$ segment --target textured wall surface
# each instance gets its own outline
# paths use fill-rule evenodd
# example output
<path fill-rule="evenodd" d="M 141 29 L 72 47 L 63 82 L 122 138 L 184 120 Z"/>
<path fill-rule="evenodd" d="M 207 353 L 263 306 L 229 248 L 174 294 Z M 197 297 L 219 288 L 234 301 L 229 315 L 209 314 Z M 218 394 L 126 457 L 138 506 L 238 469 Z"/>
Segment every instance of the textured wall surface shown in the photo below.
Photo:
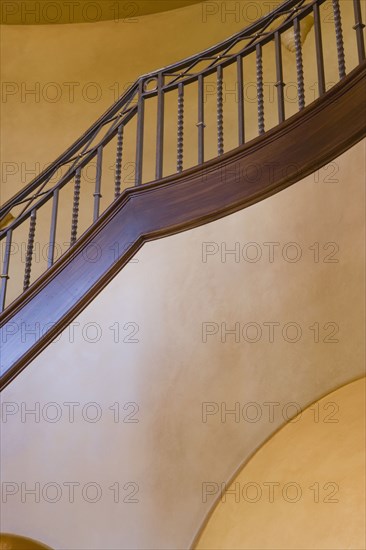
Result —
<path fill-rule="evenodd" d="M 228 482 L 243 462 L 279 427 L 306 405 L 364 373 L 364 183 L 363 179 L 365 151 L 363 142 L 317 172 L 283 192 L 245 210 L 195 230 L 147 244 L 73 324 L 2 393 L 1 455 L 3 492 L 1 529 L 38 539 L 59 550 L 180 549 L 189 547 L 211 507 L 212 500 L 202 498 L 202 484 L 208 481 Z M 224 39 L 273 7 L 273 3 L 258 3 L 256 12 L 248 1 L 210 3 L 215 8 L 210 15 L 200 4 L 127 22 L 63 25 L 60 33 L 55 26 L 1 27 L 2 91 L 2 200 L 8 199 L 85 130 L 138 75 L 169 64 Z M 322 15 L 328 87 L 338 79 L 332 19 L 326 10 Z M 303 50 L 307 104 L 315 98 L 314 34 L 310 29 Z M 284 49 L 287 116 L 296 110 L 294 56 Z M 343 0 L 347 70 L 356 65 L 355 48 L 349 48 L 353 17 L 352 2 Z M 214 156 L 215 96 L 208 93 L 206 105 L 208 131 L 207 155 Z M 252 87 L 245 88 L 248 138 L 255 136 L 257 110 Z M 60 243 L 70 236 L 71 192 L 60 203 Z M 147 125 L 146 180 L 153 171 L 155 127 Z M 196 127 L 185 132 L 187 166 L 195 162 Z M 266 84 L 266 128 L 276 124 L 276 103 Z M 46 218 L 39 220 L 36 240 L 41 246 L 48 241 L 48 227 Z M 271 49 L 263 53 L 268 80 L 275 82 Z M 25 256 L 17 254 L 18 268 L 11 281 L 22 283 Z M 223 108 L 229 118 L 236 112 L 235 96 L 228 94 Z M 167 105 L 169 131 L 175 133 L 176 120 L 172 105 Z M 255 66 L 249 63 L 245 71 L 248 85 L 255 83 Z M 33 265 L 33 280 L 43 270 L 42 258 Z M 175 158 L 175 141 L 167 142 L 167 158 Z M 226 134 L 225 150 L 235 146 L 234 133 Z M 105 183 L 106 202 L 113 180 L 113 170 Z M 187 94 L 186 107 L 194 123 L 195 112 Z M 19 245 L 26 242 L 26 232 L 14 236 Z M 124 167 L 124 186 L 128 185 L 129 167 Z M 81 217 L 80 230 L 86 229 L 89 219 Z M 85 186 L 81 191 L 92 198 L 92 188 Z M 24 338 L 33 338 L 24 327 Z"/>
<path fill-rule="evenodd" d="M 365 378 L 343 387 L 314 404 L 266 443 L 227 488 L 229 492 L 220 499 L 218 506 L 197 545 L 197 549 L 269 549 L 278 548 L 292 550 L 300 548 L 333 549 L 362 549 L 366 547 L 365 502 Z M 212 493 L 217 487 L 213 485 L 206 489 Z"/>
<path fill-rule="evenodd" d="M 1 27 L 2 122 L 1 127 L 1 202 L 6 201 L 54 160 L 106 110 L 140 75 L 175 62 L 217 43 L 242 29 L 275 6 L 276 2 L 230 1 L 224 2 L 208 2 L 162 13 L 127 20 L 67 25 L 6 25 Z M 237 118 L 238 96 L 235 65 L 224 70 L 223 104 L 224 120 L 224 150 L 229 151 L 238 146 Z M 185 90 L 184 145 L 184 169 L 197 164 L 197 84 L 192 84 Z M 278 123 L 275 59 L 273 43 L 263 47 L 265 129 L 269 129 Z M 177 94 L 175 90 L 165 95 L 164 176 L 176 172 L 177 136 Z M 244 62 L 245 140 L 249 141 L 258 135 L 255 55 L 250 55 Z M 29 226 L 28 221 L 14 231 L 10 279 L 7 292 L 7 305 L 21 292 Z M 217 155 L 216 75 L 205 78 L 204 90 L 205 130 L 205 161 Z M 333 19 L 329 2 L 321 7 L 321 16 L 327 89 L 339 80 Z M 31 283 L 46 269 L 51 215 L 50 202 L 38 212 Z M 156 98 L 146 101 L 145 116 L 143 181 L 152 181 L 155 177 L 156 140 Z M 73 180 L 60 191 L 56 244 L 56 259 L 69 247 L 71 226 L 73 186 Z M 92 223 L 96 168 L 94 162 L 82 172 L 78 235 L 82 234 Z M 314 30 L 312 26 L 303 45 L 304 82 L 306 106 L 318 96 Z M 285 109 L 287 118 L 298 110 L 295 54 L 282 47 L 285 88 Z M 122 171 L 122 188 L 133 186 L 135 174 L 136 120 L 132 120 L 124 132 Z M 348 72 L 358 63 L 352 2 L 341 1 L 346 64 Z M 113 201 L 116 154 L 116 139 L 103 152 L 101 212 Z M 67 165 L 52 177 L 50 185 L 54 185 L 66 170 Z M 12 211 L 15 217 L 23 206 Z M 4 253 L 5 245 L 0 248 L 0 257 Z"/>
<path fill-rule="evenodd" d="M 21 25 L 85 23 L 93 23 L 106 20 L 133 19 L 146 15 L 179 8 L 199 2 L 199 0 L 118 0 L 114 1 L 104 0 L 98 1 L 80 0 L 76 2 L 67 2 L 60 0 L 50 2 L 43 0 L 37 2 L 20 0 L 4 1 L 0 13 L 0 23 L 10 25 Z"/>
<path fill-rule="evenodd" d="M 58 549 L 177 549 L 188 548 L 213 502 L 202 498 L 202 483 L 209 481 L 229 481 L 240 465 L 281 425 L 301 408 L 364 373 L 364 184 L 363 179 L 364 143 L 360 143 L 328 166 L 269 199 L 223 219 L 184 233 L 147 244 L 80 316 L 77 320 L 3 391 L 2 448 L 2 482 L 14 482 L 2 507 L 2 530 L 30 536 Z M 39 502 L 25 491 L 39 482 Z M 123 502 L 138 486 L 137 502 Z M 76 482 L 74 502 L 69 502 L 70 482 Z M 271 417 L 268 403 L 276 403 Z M 26 413 L 26 409 L 36 409 L 36 416 Z M 100 496 L 98 503 L 89 501 Z"/>

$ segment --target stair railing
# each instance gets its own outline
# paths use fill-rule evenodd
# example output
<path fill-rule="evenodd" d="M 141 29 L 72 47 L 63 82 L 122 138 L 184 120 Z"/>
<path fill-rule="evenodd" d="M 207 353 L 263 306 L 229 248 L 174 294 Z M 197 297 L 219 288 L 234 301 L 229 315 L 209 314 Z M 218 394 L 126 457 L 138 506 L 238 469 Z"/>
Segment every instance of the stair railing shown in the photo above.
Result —
<path fill-rule="evenodd" d="M 176 97 L 176 132 L 175 173 L 180 173 L 190 167 L 186 159 L 187 144 L 185 140 L 186 121 L 185 96 L 193 90 L 196 96 L 197 113 L 196 128 L 196 166 L 204 163 L 208 158 L 205 147 L 207 143 L 205 111 L 205 84 L 210 76 L 215 79 L 217 157 L 226 153 L 225 143 L 224 88 L 226 70 L 235 69 L 237 90 L 236 109 L 237 136 L 235 146 L 243 146 L 247 141 L 244 89 L 245 81 L 243 62 L 251 56 L 255 63 L 256 81 L 257 135 L 266 133 L 266 118 L 263 65 L 263 49 L 272 42 L 275 55 L 274 61 L 276 80 L 273 84 L 277 98 L 277 124 L 286 121 L 285 83 L 282 59 L 282 38 L 286 32 L 293 32 L 298 111 L 306 106 L 301 32 L 308 16 L 313 17 L 318 96 L 322 96 L 327 90 L 325 75 L 320 7 L 326 2 L 331 6 L 334 25 L 334 36 L 340 81 L 346 74 L 342 19 L 339 0 L 287 0 L 272 12 L 230 38 L 215 46 L 175 64 L 141 76 L 111 108 L 79 139 L 51 165 L 0 209 L 0 221 L 9 216 L 13 220 L 0 232 L 0 240 L 4 242 L 0 294 L 0 312 L 7 306 L 7 290 L 10 277 L 14 232 L 20 228 L 27 231 L 23 286 L 18 295 L 27 290 L 32 283 L 32 269 L 37 221 L 46 204 L 51 210 L 46 270 L 54 264 L 59 220 L 59 207 L 60 193 L 64 188 L 72 186 L 72 211 L 68 247 L 73 246 L 80 235 L 80 209 L 85 207 L 81 198 L 83 172 L 94 160 L 95 170 L 90 225 L 98 219 L 102 210 L 118 199 L 124 187 L 137 186 L 161 179 L 175 172 L 166 168 L 165 134 L 167 121 L 166 106 L 168 98 Z M 155 102 L 155 166 L 154 177 L 143 176 L 147 158 L 144 153 L 146 110 Z M 106 149 L 111 143 L 115 152 L 113 192 L 109 203 L 101 205 L 102 194 L 105 190 L 103 172 Z M 359 64 L 365 60 L 364 35 L 360 0 L 353 0 L 354 26 Z M 122 163 L 133 165 L 133 181 L 122 181 Z M 129 148 L 127 160 L 125 156 L 125 141 L 127 136 L 135 140 L 134 146 Z M 60 169 L 65 171 L 55 184 L 53 179 Z"/>

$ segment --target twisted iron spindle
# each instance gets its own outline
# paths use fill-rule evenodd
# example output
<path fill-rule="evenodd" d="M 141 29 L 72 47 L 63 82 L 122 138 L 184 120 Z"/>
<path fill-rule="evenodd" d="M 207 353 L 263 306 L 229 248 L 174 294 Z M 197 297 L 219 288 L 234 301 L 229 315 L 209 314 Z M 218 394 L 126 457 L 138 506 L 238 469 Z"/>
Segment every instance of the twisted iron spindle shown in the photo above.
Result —
<path fill-rule="evenodd" d="M 223 124 L 223 70 L 221 65 L 217 67 L 217 128 L 218 150 L 218 155 L 222 155 L 224 152 L 224 147 Z"/>
<path fill-rule="evenodd" d="M 36 219 L 37 213 L 35 209 L 31 212 L 28 239 L 26 256 L 25 265 L 25 270 L 23 287 L 23 291 L 27 290 L 30 284 L 30 280 L 32 264 L 32 259 L 34 243 L 35 232 L 36 226 Z"/>
<path fill-rule="evenodd" d="M 299 110 L 302 110 L 305 106 L 304 78 L 303 66 L 302 49 L 301 41 L 300 24 L 298 18 L 294 18 L 294 30 L 295 46 L 296 64 L 297 78 L 298 98 L 298 102 Z"/>
<path fill-rule="evenodd" d="M 344 49 L 343 34 L 341 16 L 339 4 L 339 0 L 332 0 L 335 27 L 336 39 L 337 50 L 338 60 L 339 78 L 341 79 L 345 77 L 346 73 L 345 58 Z"/>
<path fill-rule="evenodd" d="M 178 88 L 178 113 L 177 136 L 177 171 L 178 173 L 182 172 L 183 168 L 183 156 L 184 134 L 184 88 L 183 83 L 179 83 Z"/>
<path fill-rule="evenodd" d="M 122 165 L 123 143 L 123 132 L 124 128 L 122 124 L 118 127 L 117 138 L 116 163 L 115 170 L 115 191 L 114 193 L 115 199 L 120 195 L 121 191 L 121 175 Z"/>
<path fill-rule="evenodd" d="M 70 247 L 76 242 L 77 236 L 78 220 L 79 210 L 80 192 L 81 174 L 81 170 L 82 169 L 78 168 L 75 174 L 74 193 L 73 201 L 72 222 L 71 230 Z"/>
<path fill-rule="evenodd" d="M 264 115 L 264 105 L 263 82 L 263 72 L 262 53 L 262 49 L 261 44 L 256 44 L 256 67 L 257 89 L 257 98 L 258 120 L 258 130 L 260 135 L 265 132 Z"/>

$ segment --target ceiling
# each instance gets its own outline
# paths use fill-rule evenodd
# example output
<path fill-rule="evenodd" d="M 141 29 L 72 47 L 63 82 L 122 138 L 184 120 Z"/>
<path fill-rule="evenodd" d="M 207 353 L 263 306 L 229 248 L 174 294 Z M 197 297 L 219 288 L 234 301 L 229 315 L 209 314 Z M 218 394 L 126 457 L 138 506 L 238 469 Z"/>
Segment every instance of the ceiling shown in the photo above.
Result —
<path fill-rule="evenodd" d="M 56 0 L 13 0 L 9 2 L 5 1 L 1 3 L 0 24 L 17 25 L 54 24 L 82 23 L 122 19 L 133 19 L 140 16 L 171 10 L 198 3 L 202 0 L 101 0 L 97 1 L 85 0 L 70 1 Z"/>

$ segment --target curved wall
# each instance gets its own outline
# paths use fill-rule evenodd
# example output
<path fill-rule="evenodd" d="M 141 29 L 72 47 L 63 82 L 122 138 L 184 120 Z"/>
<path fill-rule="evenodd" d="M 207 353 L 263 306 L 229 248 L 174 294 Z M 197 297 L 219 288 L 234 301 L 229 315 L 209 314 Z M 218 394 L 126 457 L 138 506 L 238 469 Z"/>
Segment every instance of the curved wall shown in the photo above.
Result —
<path fill-rule="evenodd" d="M 89 24 L 25 26 L 9 25 L 2 26 L 1 41 L 2 80 L 1 201 L 5 202 L 68 147 L 139 75 L 174 62 L 214 44 L 233 34 L 274 8 L 276 1 L 256 4 L 249 0 L 197 4 L 176 10 L 137 18 L 133 21 L 103 21 Z M 7 306 L 22 290 L 29 225 L 28 221 L 14 231 L 9 283 L 7 289 Z M 224 147 L 227 152 L 237 146 L 237 107 L 236 72 L 232 67 L 225 70 L 224 103 Z M 277 124 L 276 80 L 273 43 L 263 47 L 265 127 L 269 129 Z M 333 19 L 329 2 L 321 7 L 321 16 L 327 89 L 339 80 Z M 164 175 L 175 173 L 177 137 L 177 99 L 175 92 L 166 95 L 165 108 Z M 247 142 L 257 135 L 256 72 L 254 55 L 244 61 L 245 133 Z M 184 169 L 197 164 L 197 96 L 188 88 L 185 93 Z M 46 269 L 51 215 L 51 202 L 38 212 L 31 283 Z M 217 156 L 216 80 L 213 75 L 205 79 L 205 159 Z M 156 136 L 156 103 L 154 99 L 146 102 L 143 182 L 150 181 L 155 178 Z M 58 222 L 56 236 L 56 259 L 66 250 L 70 241 L 73 193 L 73 181 L 60 192 Z M 94 161 L 82 174 L 78 235 L 82 234 L 92 222 L 95 167 Z M 311 28 L 303 45 L 304 83 L 307 106 L 317 97 L 314 28 Z M 295 54 L 282 47 L 285 86 L 286 118 L 298 111 Z M 348 0 L 341 1 L 347 73 L 358 64 L 353 9 Z M 101 212 L 113 201 L 116 144 L 113 140 L 103 155 Z M 124 133 L 122 188 L 134 185 L 136 125 L 133 120 Z M 63 172 L 59 169 L 50 182 L 54 185 Z M 0 246 L 0 262 L 5 252 L 5 241 Z M 15 216 L 20 211 L 19 207 L 11 212 Z"/>
<path fill-rule="evenodd" d="M 111 2 L 104 0 L 100 2 L 92 2 L 85 0 L 71 3 L 58 0 L 51 2 L 28 2 L 28 6 L 23 0 L 13 0 L 9 2 L 4 2 L 0 11 L 0 23 L 10 25 L 62 24 L 75 23 L 94 23 L 99 21 L 110 20 L 117 21 L 121 19 L 135 20 L 137 17 L 175 9 L 196 3 L 200 0 L 133 0 L 118 0 Z"/>
<path fill-rule="evenodd" d="M 240 466 L 275 430 L 298 411 L 321 396 L 364 373 L 364 181 L 360 176 L 364 166 L 364 143 L 358 144 L 326 167 L 284 191 L 242 211 L 196 229 L 145 245 L 131 261 L 58 339 L 45 350 L 2 392 L 2 481 L 6 483 L 7 498 L 2 507 L 2 529 L 38 539 L 55 548 L 64 549 L 175 549 L 188 548 L 213 503 L 202 499 L 202 483 L 214 480 L 229 481 Z M 27 327 L 23 327 L 25 338 L 34 338 Z M 73 503 L 69 493 L 74 486 Z"/>
<path fill-rule="evenodd" d="M 234 215 L 185 233 L 147 244 L 58 340 L 47 348 L 2 394 L 2 480 L 3 484 L 2 529 L 41 540 L 58 549 L 177 549 L 188 548 L 212 505 L 202 500 L 202 483 L 211 479 L 228 481 L 244 459 L 249 457 L 286 419 L 319 397 L 362 374 L 364 366 L 364 180 L 364 143 L 359 144 L 329 165 L 285 191 Z M 3 102 L 3 169 L 2 199 L 6 200 L 33 177 L 29 172 L 51 161 L 110 105 L 115 93 L 142 73 L 197 52 L 242 28 L 249 22 L 248 2 L 222 2 L 217 13 L 203 17 L 201 4 L 140 19 L 135 24 L 109 21 L 87 25 L 66 25 L 56 34 L 54 26 L 2 27 L 2 55 L 13 61 L 3 64 L 3 80 L 10 84 Z M 328 85 L 337 79 L 335 49 L 325 50 Z M 63 93 L 58 101 L 44 100 L 45 85 L 54 82 Z M 307 67 L 313 58 L 314 38 L 311 30 L 303 48 Z M 86 98 L 85 86 L 94 81 L 102 92 L 98 102 Z M 288 82 L 294 81 L 293 54 L 283 51 Z M 314 65 L 306 75 L 307 102 L 314 98 Z M 256 107 L 252 100 L 248 115 L 249 136 L 255 132 Z M 352 31 L 353 9 L 345 0 L 344 26 Z M 356 64 L 355 50 L 346 44 L 347 69 Z M 37 240 L 42 244 L 47 241 L 46 222 L 40 220 Z M 325 39 L 334 30 L 326 12 L 322 21 Z M 239 16 L 225 16 L 222 5 L 228 10 L 239 5 Z M 67 200 L 60 215 L 67 235 Z M 287 102 L 288 115 L 297 110 L 292 95 Z M 247 67 L 248 82 L 255 82 L 254 67 Z M 263 61 L 274 81 L 270 56 Z M 23 279 L 21 255 L 16 278 Z M 22 327 L 25 339 L 33 337 L 28 327 Z M 236 107 L 229 100 L 224 108 L 230 113 Z M 215 133 L 209 133 L 209 149 L 215 142 Z M 214 103 L 207 103 L 207 111 L 214 116 Z M 270 114 L 265 123 L 272 126 L 276 119 Z M 76 83 L 73 102 L 68 90 Z M 33 277 L 37 276 L 39 266 L 34 262 Z"/>
<path fill-rule="evenodd" d="M 196 547 L 201 550 L 205 549 L 256 550 L 280 548 L 284 550 L 307 549 L 348 549 L 361 550 L 366 547 L 365 500 L 365 379 L 361 379 L 339 389 L 315 403 L 268 441 L 243 468 L 231 485 L 227 485 L 217 507 L 201 535 Z M 214 484 L 204 489 L 212 494 L 216 488 Z"/>
<path fill-rule="evenodd" d="M 276 7 L 279 1 L 254 4 L 251 0 L 229 0 L 225 2 L 199 3 L 179 9 L 137 18 L 132 22 L 103 21 L 89 24 L 51 25 L 2 25 L 1 30 L 2 118 L 2 151 L 3 166 L 2 203 L 35 177 L 36 173 L 53 161 L 103 113 L 139 76 L 170 64 L 212 46 L 244 28 Z M 338 71 L 333 19 L 329 4 L 321 7 L 321 19 L 327 87 L 338 81 Z M 274 92 L 276 79 L 274 61 L 274 49 L 269 45 L 264 48 L 263 57 L 266 130 L 277 123 L 277 102 Z M 255 63 L 251 62 L 245 67 L 246 139 L 254 137 L 257 131 L 256 80 Z M 349 0 L 340 0 L 344 36 L 347 73 L 358 64 L 353 9 Z M 305 69 L 305 92 L 307 105 L 317 97 L 317 76 L 315 64 L 315 49 L 314 28 L 311 28 L 303 46 L 303 61 Z M 283 48 L 286 112 L 287 117 L 297 111 L 295 54 Z M 216 100 L 211 87 L 212 79 L 208 78 L 205 99 L 207 151 L 208 157 L 216 155 L 216 127 Z M 224 110 L 230 124 L 234 125 L 237 108 L 235 89 L 235 71 L 227 71 L 227 86 L 224 90 Z M 197 141 L 197 128 L 189 132 L 185 126 L 185 155 L 189 149 L 190 139 Z M 226 127 L 225 151 L 235 146 L 236 131 L 228 132 Z M 185 96 L 186 116 L 195 108 L 196 97 Z M 176 157 L 173 143 L 166 143 L 167 155 L 173 157 L 174 171 Z M 153 149 L 148 137 L 155 136 L 155 126 L 147 130 L 146 148 Z M 196 163 L 196 157 L 187 159 L 186 167 Z M 126 168 L 123 180 L 127 186 L 129 182 Z M 171 126 L 176 126 L 176 110 Z M 147 178 L 154 174 L 148 166 Z M 171 114 L 167 105 L 167 116 Z"/>

